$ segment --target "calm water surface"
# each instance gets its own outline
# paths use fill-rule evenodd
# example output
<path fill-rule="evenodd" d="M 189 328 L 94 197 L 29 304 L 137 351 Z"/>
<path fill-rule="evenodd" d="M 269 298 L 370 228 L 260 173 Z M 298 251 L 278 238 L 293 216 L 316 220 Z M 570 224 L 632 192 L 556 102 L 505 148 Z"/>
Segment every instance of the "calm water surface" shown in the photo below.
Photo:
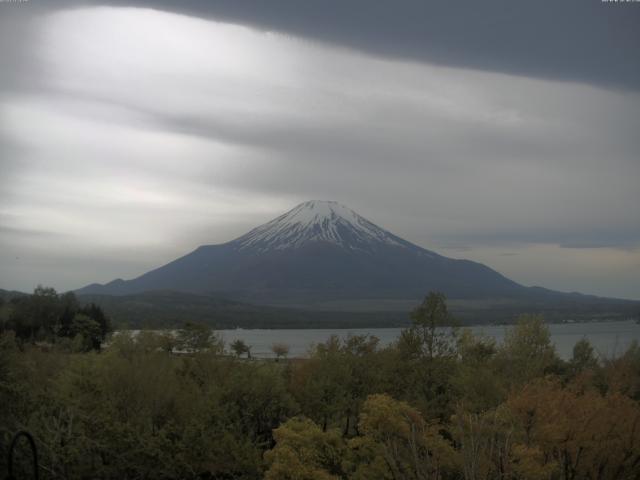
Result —
<path fill-rule="evenodd" d="M 326 341 L 331 334 L 345 338 L 350 335 L 373 335 L 379 338 L 382 344 L 386 345 L 396 340 L 401 330 L 400 328 L 364 328 L 362 329 L 285 329 L 279 330 L 253 329 L 219 330 L 227 345 L 237 339 L 241 339 L 252 347 L 252 356 L 265 358 L 274 356 L 270 347 L 275 343 L 284 343 L 290 346 L 290 357 L 305 357 L 312 345 Z M 571 357 L 573 347 L 578 340 L 587 338 L 601 356 L 612 356 L 621 354 L 634 339 L 640 342 L 640 325 L 632 321 L 617 321 L 613 322 L 601 322 L 550 324 L 551 338 L 559 355 L 566 359 Z M 476 334 L 482 334 L 502 343 L 507 326 L 474 326 L 470 329 Z"/>

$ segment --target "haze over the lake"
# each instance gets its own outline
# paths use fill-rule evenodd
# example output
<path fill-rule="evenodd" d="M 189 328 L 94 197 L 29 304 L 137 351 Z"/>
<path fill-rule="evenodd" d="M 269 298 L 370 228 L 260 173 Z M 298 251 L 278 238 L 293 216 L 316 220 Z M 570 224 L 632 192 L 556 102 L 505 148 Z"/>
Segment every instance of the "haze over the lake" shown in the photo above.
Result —
<path fill-rule="evenodd" d="M 485 9 L 466 12 L 467 2 L 313 2 L 278 1 L 164 2 L 128 1 L 32 1 L 0 4 L 0 288 L 30 291 L 38 283 L 64 290 L 120 277 L 131 278 L 206 244 L 224 243 L 308 199 L 334 199 L 397 235 L 444 255 L 483 262 L 519 283 L 640 300 L 640 44 L 640 4 L 622 5 L 597 1 L 529 2 L 511 10 L 511 2 L 488 0 Z"/>

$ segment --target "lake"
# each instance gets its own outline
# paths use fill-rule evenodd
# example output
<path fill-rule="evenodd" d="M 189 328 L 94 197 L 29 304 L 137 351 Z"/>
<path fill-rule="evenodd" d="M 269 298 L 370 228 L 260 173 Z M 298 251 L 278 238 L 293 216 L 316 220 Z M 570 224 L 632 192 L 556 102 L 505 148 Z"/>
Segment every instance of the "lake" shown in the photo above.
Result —
<path fill-rule="evenodd" d="M 252 356 L 263 358 L 275 357 L 270 348 L 275 343 L 284 343 L 290 346 L 289 357 L 302 357 L 307 356 L 310 346 L 327 340 L 330 335 L 337 335 L 345 339 L 348 335 L 373 335 L 379 338 L 382 345 L 387 345 L 398 339 L 401 328 L 361 328 L 357 329 L 240 329 L 219 331 L 227 345 L 237 339 L 241 339 L 252 348 Z M 640 342 L 640 325 L 631 320 L 625 321 L 549 324 L 552 339 L 558 353 L 563 359 L 571 358 L 573 346 L 576 342 L 584 338 L 588 339 L 600 356 L 613 356 L 622 354 L 634 339 Z M 488 326 L 470 326 L 474 334 L 483 334 L 501 343 L 509 326 Z"/>

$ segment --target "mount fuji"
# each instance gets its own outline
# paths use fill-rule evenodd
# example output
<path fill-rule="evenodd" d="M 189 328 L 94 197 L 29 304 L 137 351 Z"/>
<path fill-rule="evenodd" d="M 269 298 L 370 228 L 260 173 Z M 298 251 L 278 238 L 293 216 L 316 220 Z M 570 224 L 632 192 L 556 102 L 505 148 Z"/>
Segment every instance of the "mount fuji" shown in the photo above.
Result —
<path fill-rule="evenodd" d="M 555 292 L 538 287 L 524 287 L 482 264 L 467 260 L 451 259 L 411 243 L 378 226 L 337 202 L 316 200 L 302 203 L 288 212 L 232 241 L 223 244 L 202 246 L 175 261 L 128 281 L 119 279 L 103 285 L 93 284 L 76 291 L 81 295 L 129 295 L 152 291 L 173 291 L 204 295 L 212 295 L 255 304 L 306 307 L 365 304 L 376 308 L 385 302 L 395 305 L 412 305 L 430 291 L 442 291 L 448 298 L 476 303 L 491 302 L 545 302 L 549 300 L 573 303 L 597 297 Z"/>

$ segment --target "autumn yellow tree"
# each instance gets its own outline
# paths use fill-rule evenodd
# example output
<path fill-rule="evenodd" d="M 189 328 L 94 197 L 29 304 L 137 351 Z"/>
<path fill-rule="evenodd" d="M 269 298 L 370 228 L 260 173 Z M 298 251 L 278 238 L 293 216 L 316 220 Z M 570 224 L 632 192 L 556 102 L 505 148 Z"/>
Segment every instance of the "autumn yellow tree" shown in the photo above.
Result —
<path fill-rule="evenodd" d="M 628 396 L 640 402 L 640 346 L 637 341 L 633 341 L 626 351 L 621 356 L 605 359 L 604 377 L 600 386 L 604 391 L 611 392 L 617 392 Z"/>
<path fill-rule="evenodd" d="M 458 459 L 455 451 L 449 442 L 440 434 L 441 426 L 436 423 L 427 423 L 416 409 L 403 402 L 395 400 L 388 395 L 379 394 L 369 396 L 364 404 L 358 428 L 364 437 L 352 445 L 362 449 L 366 444 L 373 454 L 372 460 L 383 459 L 387 469 L 385 477 L 397 480 L 416 480 L 439 479 L 456 468 Z M 355 478 L 366 478 L 368 464 L 360 467 L 360 471 L 356 470 Z M 380 464 L 374 466 L 379 473 Z"/>
<path fill-rule="evenodd" d="M 492 410 L 479 413 L 466 411 L 461 404 L 452 419 L 452 431 L 460 452 L 462 473 L 465 480 L 548 480 L 557 469 L 555 462 L 546 462 L 540 449 L 536 445 L 529 446 L 524 443 L 523 430 L 516 417 L 504 404 Z"/>
<path fill-rule="evenodd" d="M 341 463 L 346 446 L 338 430 L 323 431 L 319 426 L 312 421 L 303 417 L 294 417 L 273 431 L 276 445 L 273 449 L 265 453 L 265 460 L 269 466 L 265 476 L 265 480 L 335 480 L 341 478 Z"/>
<path fill-rule="evenodd" d="M 524 445 L 529 448 L 538 447 L 547 463 L 557 462 L 562 480 L 587 479 L 614 480 L 637 479 L 640 465 L 640 405 L 627 396 L 615 392 L 604 396 L 594 389 L 585 391 L 562 386 L 559 381 L 551 379 L 540 379 L 527 385 L 519 392 L 510 397 L 507 404 L 524 429 Z"/>

